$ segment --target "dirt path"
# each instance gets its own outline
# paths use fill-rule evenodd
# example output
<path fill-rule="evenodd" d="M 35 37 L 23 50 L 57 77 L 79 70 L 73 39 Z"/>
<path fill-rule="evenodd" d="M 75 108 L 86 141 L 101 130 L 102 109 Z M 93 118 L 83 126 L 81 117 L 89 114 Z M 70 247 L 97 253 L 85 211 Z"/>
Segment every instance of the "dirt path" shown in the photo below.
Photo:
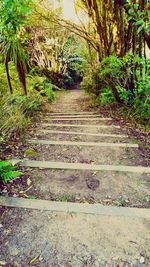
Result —
<path fill-rule="evenodd" d="M 57 100 L 57 102 L 46 106 L 46 110 L 49 112 L 64 113 L 69 113 L 86 111 L 90 111 L 92 108 L 89 107 L 89 97 L 84 95 L 82 91 L 80 90 L 74 90 L 70 91 L 65 91 L 62 93 L 60 93 L 60 95 Z"/>
<path fill-rule="evenodd" d="M 130 207 L 149 208 L 150 197 L 149 193 L 150 169 L 147 157 L 141 153 L 137 140 L 129 138 L 127 129 L 121 127 L 113 120 L 95 112 L 90 106 L 88 97 L 78 90 L 74 90 L 60 95 L 56 103 L 45 106 L 45 111 L 41 117 L 41 122 L 26 140 L 26 144 L 21 151 L 14 151 L 12 158 L 21 159 L 21 165 L 25 173 L 24 177 L 18 179 L 3 189 L 2 196 L 6 197 L 6 208 L 2 209 L 2 222 L 0 230 L 2 234 L 2 256 L 1 260 L 6 262 L 5 266 L 39 266 L 43 267 L 50 266 L 80 267 L 84 266 L 105 267 L 150 266 L 149 226 L 150 222 L 147 218 L 130 218 L 126 216 L 110 216 L 83 214 L 71 212 L 67 213 L 60 213 L 19 208 L 10 208 L 8 196 L 15 197 L 17 202 L 19 197 L 31 199 L 31 206 L 34 198 L 52 201 L 87 203 L 99 203 L 105 205 Z M 51 162 L 62 163 L 68 163 L 68 169 L 58 167 L 51 169 Z M 83 168 L 79 170 L 78 163 L 82 164 Z M 118 171 L 109 169 L 120 167 Z M 31 169 L 34 161 L 37 166 Z M 44 168 L 39 165 L 47 162 Z M 57 141 L 57 144 L 47 144 Z M 62 115 L 53 113 L 63 113 Z M 99 167 L 99 171 L 94 169 Z M 131 171 L 133 166 L 134 172 Z"/>

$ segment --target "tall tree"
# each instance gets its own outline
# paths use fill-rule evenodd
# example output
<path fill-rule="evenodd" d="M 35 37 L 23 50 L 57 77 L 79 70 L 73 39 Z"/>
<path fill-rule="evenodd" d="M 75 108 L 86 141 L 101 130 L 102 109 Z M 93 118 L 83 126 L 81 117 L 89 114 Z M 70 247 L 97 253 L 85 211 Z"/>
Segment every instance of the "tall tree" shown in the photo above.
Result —
<path fill-rule="evenodd" d="M 16 66 L 16 67 L 21 84 L 22 87 L 25 94 L 27 94 L 26 82 L 25 67 L 26 57 L 24 49 L 21 40 L 20 35 L 22 28 L 26 24 L 27 20 L 27 16 L 31 10 L 31 0 L 2 0 L 1 2 L 0 13 L 0 37 L 1 35 L 0 46 L 1 52 L 3 56 L 5 64 L 8 83 L 10 91 L 10 93 L 13 93 L 9 71 L 9 61 L 13 61 Z"/>

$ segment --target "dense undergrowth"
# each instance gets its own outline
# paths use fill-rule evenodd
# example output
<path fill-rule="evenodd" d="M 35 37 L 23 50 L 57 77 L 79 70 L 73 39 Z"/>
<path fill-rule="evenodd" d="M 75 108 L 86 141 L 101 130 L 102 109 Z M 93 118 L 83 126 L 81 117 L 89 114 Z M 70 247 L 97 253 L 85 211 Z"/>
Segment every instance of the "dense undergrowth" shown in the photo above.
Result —
<path fill-rule="evenodd" d="M 10 72 L 12 85 L 14 89 L 14 93 L 11 95 L 8 90 L 8 88 L 5 70 L 3 64 L 0 64 L 0 71 L 1 75 L 0 80 L 0 115 L 1 113 L 0 120 L 0 142 L 6 141 L 12 137 L 15 136 L 19 137 L 26 131 L 30 124 L 34 115 L 40 110 L 44 101 L 51 101 L 51 102 L 55 100 L 55 93 L 53 92 L 51 83 L 43 76 L 33 75 L 29 73 L 27 76 L 28 95 L 24 95 L 22 91 L 21 93 L 20 83 L 13 63 L 10 63 Z"/>
<path fill-rule="evenodd" d="M 114 104 L 118 108 L 119 106 L 119 112 L 127 118 L 131 118 L 136 124 L 140 124 L 144 126 L 148 131 L 150 128 L 150 68 L 149 61 L 142 58 L 142 59 L 137 56 L 133 56 L 132 54 L 128 54 L 122 58 L 119 58 L 115 56 L 110 56 L 105 58 L 93 69 L 87 66 L 86 72 L 82 82 L 81 87 L 92 96 L 94 101 L 95 105 L 100 106 L 109 106 L 109 109 L 114 108 Z M 136 65 L 136 73 L 134 79 L 134 90 L 131 90 L 131 81 L 133 70 Z M 142 73 L 141 70 L 141 65 L 142 67 Z"/>

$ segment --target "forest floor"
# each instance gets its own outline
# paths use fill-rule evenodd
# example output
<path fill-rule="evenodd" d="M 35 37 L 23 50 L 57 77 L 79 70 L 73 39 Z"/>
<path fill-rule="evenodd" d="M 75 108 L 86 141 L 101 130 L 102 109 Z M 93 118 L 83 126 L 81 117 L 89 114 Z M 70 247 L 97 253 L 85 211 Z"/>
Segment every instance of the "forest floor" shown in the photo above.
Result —
<path fill-rule="evenodd" d="M 21 142 L 5 151 L 5 157 L 18 161 L 21 160 L 18 167 L 24 171 L 24 175 L 2 188 L 1 202 L 2 206 L 2 218 L 0 226 L 2 244 L 0 266 L 39 266 L 44 267 L 49 266 L 80 267 L 84 266 L 95 267 L 105 267 L 150 266 L 150 237 L 149 233 L 150 221 L 150 167 L 149 148 L 147 144 L 147 139 L 144 135 L 137 132 L 120 120 L 108 117 L 109 113 L 104 112 L 99 114 L 98 110 L 92 107 L 89 97 L 84 95 L 79 89 L 61 93 L 54 104 L 46 104 L 38 121 L 34 123 L 27 135 L 23 144 Z M 73 202 L 82 206 L 73 206 L 65 213 L 66 203 Z M 59 201 L 63 206 L 53 207 L 52 201 Z M 105 215 L 100 205 L 95 209 L 98 203 L 107 207 Z M 86 211 L 87 204 L 91 211 Z M 45 200 L 49 202 L 41 202 Z M 93 203 L 93 211 L 91 206 Z"/>

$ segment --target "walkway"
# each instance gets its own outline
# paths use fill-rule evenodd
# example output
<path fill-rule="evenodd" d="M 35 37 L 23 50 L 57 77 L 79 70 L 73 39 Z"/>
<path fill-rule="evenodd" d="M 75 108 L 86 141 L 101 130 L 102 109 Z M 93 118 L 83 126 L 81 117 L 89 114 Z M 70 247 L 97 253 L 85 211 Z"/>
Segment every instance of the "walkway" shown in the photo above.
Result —
<path fill-rule="evenodd" d="M 31 266 L 52 267 L 57 266 L 72 267 L 123 267 L 132 266 L 139 267 L 150 266 L 150 236 L 149 232 L 150 214 L 148 207 L 150 168 L 145 159 L 139 152 L 139 145 L 135 140 L 128 137 L 127 130 L 119 126 L 112 118 L 104 117 L 89 107 L 89 100 L 81 91 L 75 90 L 61 95 L 55 104 L 45 107 L 49 110 L 42 115 L 41 122 L 30 138 L 28 137 L 23 153 L 18 159 L 14 154 L 11 161 L 21 166 L 26 174 L 20 187 L 19 181 L 15 185 L 15 194 L 11 197 L 4 194 L 0 198 L 3 213 L 0 227 L 2 242 L 0 266 Z M 37 197 L 33 200 L 33 194 Z"/>

